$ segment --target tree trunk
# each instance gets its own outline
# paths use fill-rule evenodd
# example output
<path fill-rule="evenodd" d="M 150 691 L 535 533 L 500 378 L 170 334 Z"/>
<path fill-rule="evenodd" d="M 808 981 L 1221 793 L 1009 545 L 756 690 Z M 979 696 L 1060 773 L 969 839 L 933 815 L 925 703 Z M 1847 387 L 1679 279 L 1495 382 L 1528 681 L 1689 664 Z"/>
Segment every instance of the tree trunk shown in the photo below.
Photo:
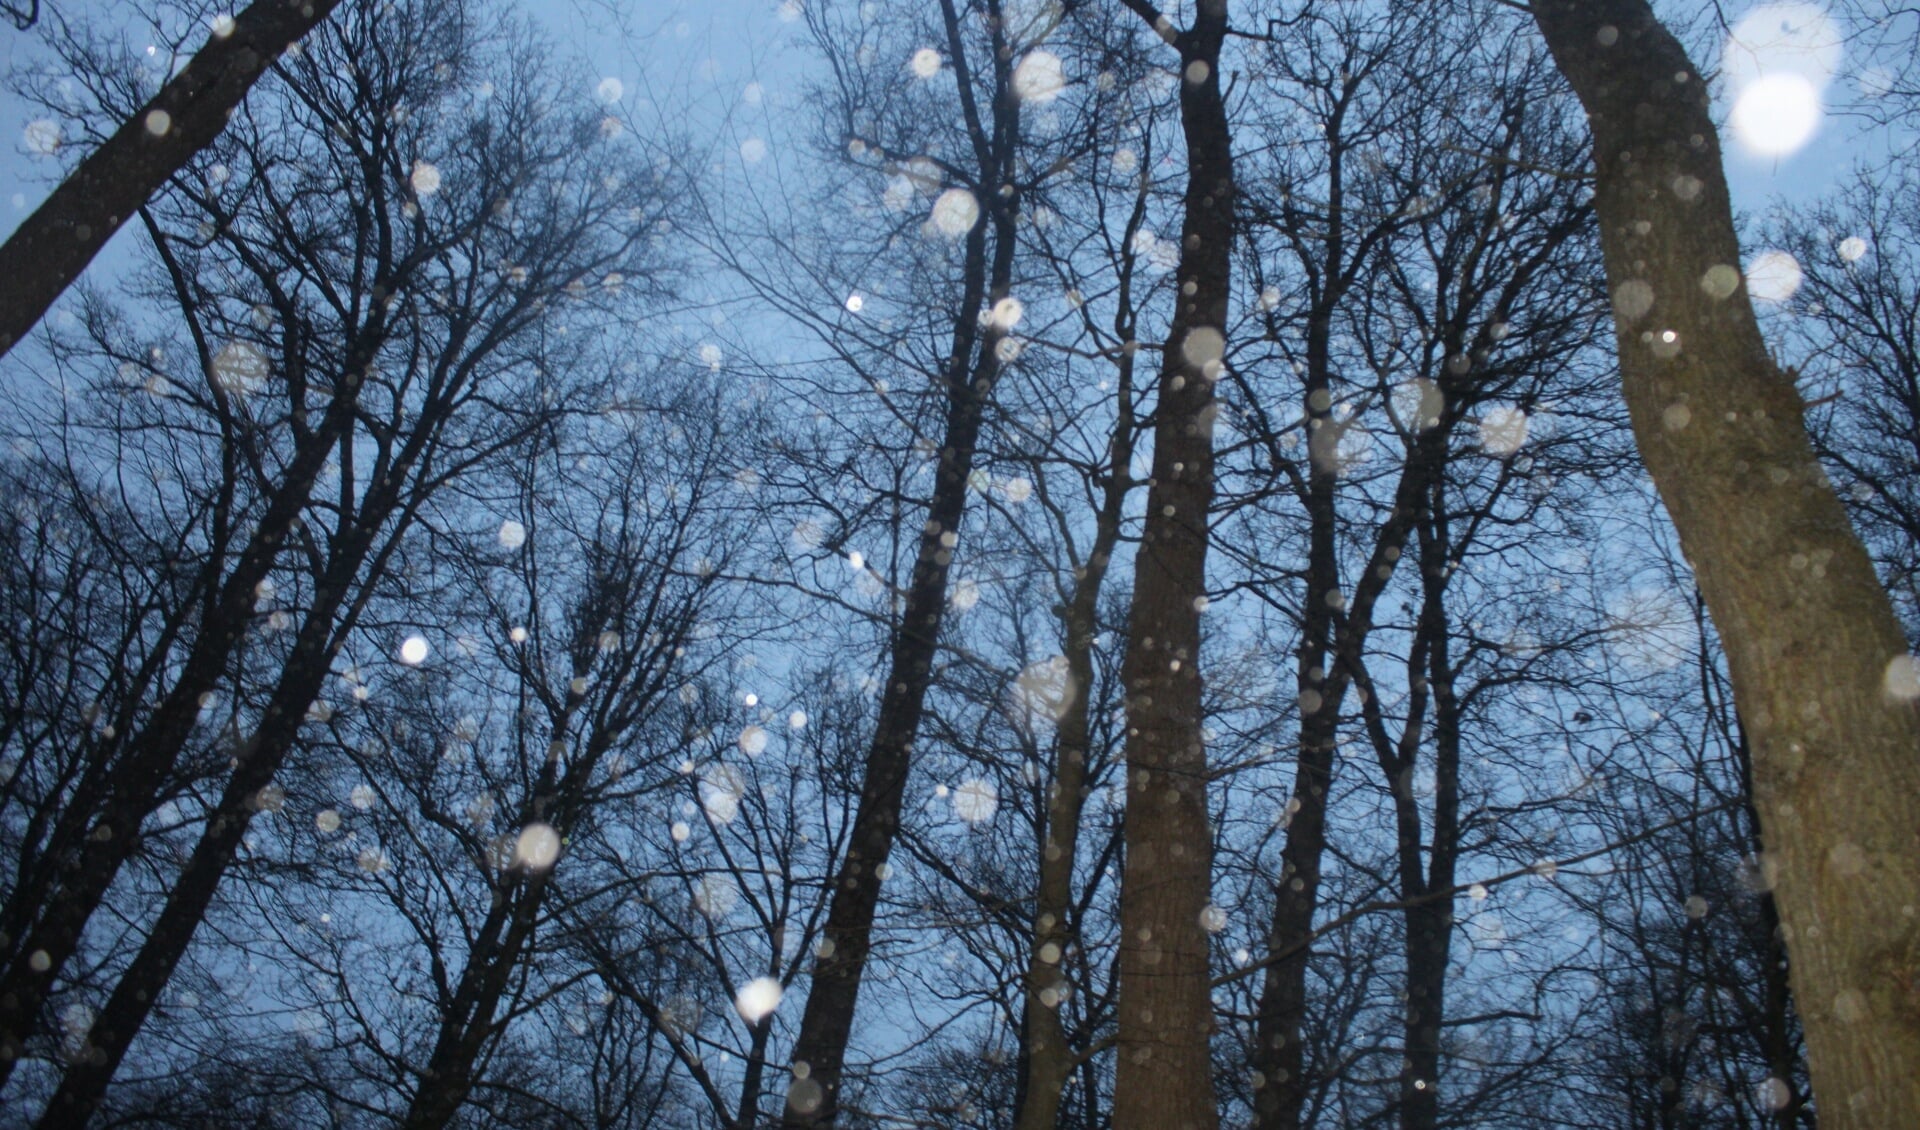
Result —
<path fill-rule="evenodd" d="M 225 36 L 217 32 L 158 93 L 73 171 L 0 248 L 0 357 L 17 344 L 119 229 L 182 166 L 219 135 L 252 86 L 280 54 L 328 16 L 340 0 L 258 0 L 234 18 Z"/>
<path fill-rule="evenodd" d="M 1092 656 L 1099 597 L 1120 532 L 1134 447 L 1132 408 L 1134 353 L 1122 356 L 1115 398 L 1119 409 L 1108 462 L 1109 473 L 1093 541 L 1064 617 L 1070 695 L 1057 730 L 1057 759 L 1045 823 L 1032 940 L 1025 976 L 1023 1052 L 1025 1059 L 1016 1125 L 1019 1130 L 1055 1130 L 1062 1095 L 1077 1061 L 1058 1016 L 1067 983 L 1060 969 L 1075 938 L 1073 888 L 1091 728 Z"/>
<path fill-rule="evenodd" d="M 1409 665 L 1409 678 L 1426 677 L 1424 696 L 1432 702 L 1435 783 L 1431 840 L 1424 859 L 1420 815 L 1413 789 L 1414 752 L 1419 744 L 1418 726 L 1407 738 L 1407 756 L 1403 758 L 1393 785 L 1400 829 L 1401 898 L 1410 904 L 1405 914 L 1407 977 L 1407 1008 L 1404 1020 L 1405 1063 L 1401 1078 L 1401 1126 L 1406 1130 L 1433 1130 L 1438 1126 L 1442 1030 L 1445 1017 L 1446 983 L 1451 944 L 1459 828 L 1460 705 L 1455 686 L 1445 596 L 1450 577 L 1448 561 L 1453 552 L 1440 482 L 1435 484 L 1419 541 L 1423 591 L 1422 629 L 1424 648 L 1417 642 L 1415 654 L 1425 659 L 1424 673 Z"/>
<path fill-rule="evenodd" d="M 1230 130 L 1221 94 L 1219 62 L 1228 16 L 1227 0 L 1199 0 L 1193 26 L 1173 39 L 1180 53 L 1182 122 L 1188 166 L 1176 305 L 1168 335 L 1156 409 L 1153 473 L 1139 548 L 1123 676 L 1128 720 L 1125 866 L 1121 889 L 1117 1071 L 1112 1123 L 1121 1130 L 1209 1130 L 1219 1124 L 1209 1044 L 1214 1022 L 1209 980 L 1209 933 L 1203 920 L 1210 901 L 1211 835 L 1207 804 L 1208 769 L 1202 735 L 1200 628 L 1213 482 L 1214 380 L 1220 376 L 1229 303 L 1235 191 Z"/>
<path fill-rule="evenodd" d="M 948 404 L 934 486 L 902 615 L 894 637 L 879 716 L 864 766 L 862 792 L 842 864 L 838 871 L 792 1059 L 794 1077 L 788 1091 L 783 1123 L 790 1128 L 829 1124 L 835 1119 L 840 1080 L 880 895 L 881 873 L 895 843 L 907 779 L 945 611 L 949 570 L 954 550 L 942 538 L 958 534 L 984 409 L 999 371 L 995 349 L 1005 330 L 993 325 L 982 332 L 977 314 L 984 300 L 1006 295 L 1015 251 L 1010 200 L 987 202 L 989 218 L 967 236 L 968 271 L 946 377 Z M 990 268 L 986 243 L 991 227 L 994 243 Z"/>
<path fill-rule="evenodd" d="M 34 923 L 12 949 L 10 963 L 0 978 L 0 1086 L 5 1083 L 35 1025 L 46 994 L 79 944 L 84 928 L 124 864 L 139 847 L 139 829 L 200 715 L 202 696 L 217 686 L 254 610 L 258 585 L 267 575 L 310 496 L 313 485 L 338 436 L 352 421 L 365 364 L 385 335 L 378 324 L 359 341 L 320 427 L 304 438 L 245 548 L 224 583 L 209 583 L 207 607 L 177 681 L 113 769 L 110 790 L 97 807 L 75 805 L 61 823 L 79 831 L 91 820 L 93 830 L 80 842 L 54 844 L 64 859 L 34 887 L 13 892 L 8 914 Z"/>
<path fill-rule="evenodd" d="M 1795 381 L 1770 358 L 1747 297 L 1734 288 L 1740 256 L 1706 83 L 1644 0 L 1535 0 L 1532 9 L 1554 57 L 1586 108 L 1595 139 L 1596 195 L 1625 395 L 1641 453 L 1671 516 L 1727 652 L 1736 703 L 1753 751 L 1756 808 L 1761 816 L 1822 1123 L 1838 1128 L 1920 1126 L 1920 842 L 1920 702 L 1902 628 L 1810 445 Z"/>

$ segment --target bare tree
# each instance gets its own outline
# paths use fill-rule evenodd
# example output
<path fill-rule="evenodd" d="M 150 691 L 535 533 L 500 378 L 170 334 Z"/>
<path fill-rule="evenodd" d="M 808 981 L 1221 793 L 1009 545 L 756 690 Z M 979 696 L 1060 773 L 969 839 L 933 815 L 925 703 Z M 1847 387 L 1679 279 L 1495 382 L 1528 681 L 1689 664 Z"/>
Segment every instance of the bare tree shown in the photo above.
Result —
<path fill-rule="evenodd" d="M 1215 383 L 1224 373 L 1237 193 L 1231 135 L 1220 71 L 1229 15 L 1226 0 L 1198 0 L 1191 25 L 1182 30 L 1145 0 L 1125 2 L 1176 50 L 1187 173 L 1175 304 L 1168 328 L 1154 413 L 1152 474 L 1136 560 L 1123 675 L 1128 715 L 1126 853 L 1121 911 L 1118 1064 L 1112 1116 L 1121 1125 L 1211 1128 L 1218 1122 L 1209 1045 L 1214 1023 L 1209 984 L 1208 918 L 1212 846 L 1207 797 L 1209 774 L 1202 730 L 1200 613 L 1208 591 L 1206 569 L 1214 479 Z"/>
<path fill-rule="evenodd" d="M 25 337 L 49 306 L 78 278 L 102 247 L 185 165 L 220 134 L 255 83 L 283 54 L 330 14 L 339 0 L 258 0 L 236 15 L 215 17 L 211 39 L 149 101 L 128 115 L 0 247 L 0 276 L 7 280 L 0 292 L 0 357 Z M 36 0 L 26 14 L 14 16 L 23 29 L 39 14 Z"/>
<path fill-rule="evenodd" d="M 1594 134 L 1595 190 L 1626 398 L 1642 457 L 1654 477 L 1727 651 L 1735 700 L 1753 755 L 1755 805 L 1778 872 L 1775 888 L 1824 1122 L 1838 1127 L 1902 1125 L 1920 1121 L 1920 1014 L 1911 995 L 1915 926 L 1901 908 L 1920 904 L 1920 877 L 1910 865 L 1920 842 L 1920 675 L 1897 617 L 1809 442 L 1793 377 L 1773 362 L 1740 283 L 1739 250 L 1706 82 L 1646 2 L 1537 0 L 1530 8 L 1555 58 L 1587 110 Z"/>

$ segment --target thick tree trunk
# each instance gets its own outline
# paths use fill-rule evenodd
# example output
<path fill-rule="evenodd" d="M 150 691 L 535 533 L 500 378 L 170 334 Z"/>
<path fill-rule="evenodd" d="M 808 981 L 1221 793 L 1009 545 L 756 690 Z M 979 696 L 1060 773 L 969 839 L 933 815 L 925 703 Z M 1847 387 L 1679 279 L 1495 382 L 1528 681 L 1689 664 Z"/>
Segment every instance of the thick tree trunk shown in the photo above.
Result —
<path fill-rule="evenodd" d="M 1902 627 L 1811 448 L 1795 383 L 1770 358 L 1746 295 L 1733 286 L 1741 260 L 1706 83 L 1644 0 L 1535 0 L 1532 9 L 1554 57 L 1586 108 L 1595 138 L 1596 196 L 1625 394 L 1640 450 L 1676 528 L 1726 649 L 1737 708 L 1753 749 L 1755 805 L 1762 819 L 1822 1123 L 1836 1128 L 1920 1126 L 1920 820 L 1920 709 Z"/>
<path fill-rule="evenodd" d="M 0 357 L 21 340 L 58 296 L 75 281 L 110 238 L 184 164 L 219 135 L 252 86 L 279 55 L 329 15 L 340 0 L 259 0 L 234 17 L 226 34 L 216 33 L 182 70 L 78 167 L 0 248 Z"/>
<path fill-rule="evenodd" d="M 1220 375 L 1228 310 L 1235 192 L 1230 130 L 1222 99 L 1219 66 L 1228 13 L 1227 0 L 1199 0 L 1193 26 L 1173 39 L 1180 53 L 1182 122 L 1188 161 L 1178 292 L 1162 369 L 1156 410 L 1153 471 L 1136 570 L 1123 679 L 1127 696 L 1127 800 L 1119 966 L 1118 1063 L 1112 1121 L 1119 1130 L 1209 1130 L 1219 1124 L 1209 1047 L 1214 1021 L 1209 981 L 1209 933 L 1203 920 L 1210 901 L 1211 832 L 1207 804 L 1208 769 L 1202 735 L 1200 627 L 1213 481 L 1214 380 Z"/>
<path fill-rule="evenodd" d="M 1015 251 L 1010 203 L 1002 199 L 989 204 L 989 218 L 968 235 L 969 267 L 946 378 L 948 404 L 935 481 L 899 626 L 895 633 L 879 716 L 864 766 L 862 792 L 844 858 L 838 872 L 792 1058 L 794 1076 L 787 1095 L 783 1124 L 791 1128 L 830 1124 L 836 1117 L 839 1085 L 880 896 L 882 871 L 895 843 L 907 779 L 945 611 L 950 564 L 963 511 L 984 409 L 999 371 L 995 347 L 1005 331 L 991 325 L 982 332 L 977 314 L 984 300 L 1006 295 Z M 987 244 L 990 229 L 994 237 L 990 267 Z"/>

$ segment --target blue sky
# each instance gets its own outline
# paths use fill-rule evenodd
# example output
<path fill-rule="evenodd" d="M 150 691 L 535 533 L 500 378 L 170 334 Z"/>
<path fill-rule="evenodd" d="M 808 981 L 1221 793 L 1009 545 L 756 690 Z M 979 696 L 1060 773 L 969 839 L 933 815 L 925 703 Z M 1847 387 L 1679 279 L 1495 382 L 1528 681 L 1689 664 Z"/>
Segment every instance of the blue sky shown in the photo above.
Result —
<path fill-rule="evenodd" d="M 689 101 L 700 132 L 715 135 L 719 152 L 730 153 L 744 137 L 776 134 L 777 122 L 759 122 L 789 105 L 807 56 L 795 47 L 804 29 L 791 0 L 715 0 L 667 5 L 643 0 L 525 0 L 521 7 L 547 28 L 563 54 L 577 61 L 589 83 L 618 78 L 623 102 L 643 118 L 650 93 Z M 1803 202 L 1820 197 L 1861 158 L 1874 159 L 1885 154 L 1888 140 L 1853 118 L 1830 112 L 1823 117 L 1810 141 L 1785 156 L 1757 155 L 1731 136 L 1727 140 L 1727 170 L 1737 209 L 1757 217 L 1776 200 Z M 60 167 L 59 158 L 31 154 L 34 114 L 9 92 L 0 96 L 0 228 L 9 231 L 44 197 Z M 1840 107 L 1859 96 L 1858 72 L 1872 73 L 1863 60 L 1842 58 L 1824 93 L 1827 103 Z M 1768 28 L 1817 14 L 1817 7 L 1804 3 L 1765 3 L 1728 9 L 1735 24 L 1764 10 Z M 50 8 L 73 17 L 108 18 L 133 6 L 100 0 L 51 0 Z M 12 72 L 31 50 L 31 34 L 0 29 L 0 65 Z M 1788 52 L 1787 68 L 1811 71 L 1835 60 L 1825 58 L 1812 65 Z M 111 247 L 95 271 L 111 271 L 124 252 Z M 1765 249 L 1750 245 L 1749 257 Z"/>

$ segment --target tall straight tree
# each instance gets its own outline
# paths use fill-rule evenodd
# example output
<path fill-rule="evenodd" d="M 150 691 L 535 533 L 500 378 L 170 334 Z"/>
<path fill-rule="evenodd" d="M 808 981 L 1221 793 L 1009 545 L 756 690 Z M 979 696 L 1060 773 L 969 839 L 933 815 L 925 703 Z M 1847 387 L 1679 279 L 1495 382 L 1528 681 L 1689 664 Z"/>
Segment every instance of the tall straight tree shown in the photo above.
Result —
<path fill-rule="evenodd" d="M 1021 32 L 995 0 L 976 5 L 940 0 L 940 25 L 959 104 L 964 165 L 945 166 L 894 148 L 925 141 L 907 133 L 867 136 L 898 121 L 871 122 L 858 94 L 846 89 L 842 130 L 857 153 L 875 152 L 907 180 L 909 195 L 930 179 L 944 185 L 930 224 L 963 240 L 958 301 L 950 316 L 950 348 L 934 380 L 942 400 L 934 477 L 897 620 L 893 623 L 878 716 L 860 777 L 860 797 L 837 873 L 799 1030 L 792 1051 L 792 1079 L 783 1119 L 790 1128 L 831 1123 L 837 1115 L 841 1076 L 869 954 L 882 886 L 899 832 L 903 801 L 946 612 L 948 582 L 980 439 L 983 416 L 1009 353 L 999 349 L 1019 319 L 1019 304 L 1009 294 L 1015 256 L 1020 181 L 1021 99 L 1014 86 L 1014 54 L 1023 47 Z M 834 31 L 823 21 L 819 37 L 834 49 Z M 984 43 L 971 29 L 984 28 Z"/>
<path fill-rule="evenodd" d="M 1207 802 L 1209 772 L 1202 730 L 1200 619 L 1207 591 L 1206 562 L 1214 481 L 1215 383 L 1224 371 L 1236 192 L 1231 135 L 1219 70 L 1228 23 L 1228 0 L 1197 0 L 1192 26 L 1180 31 L 1146 0 L 1124 1 L 1179 52 L 1180 111 L 1188 164 L 1175 307 L 1167 334 L 1154 417 L 1152 478 L 1137 558 L 1123 677 L 1128 725 L 1126 855 L 1122 884 L 1118 1049 L 1119 1067 L 1113 1102 L 1113 1124 L 1123 1128 L 1210 1128 L 1219 1124 L 1209 1044 L 1214 1021 L 1209 982 L 1209 929 L 1212 838 Z"/>
<path fill-rule="evenodd" d="M 1665 503 L 1727 652 L 1736 705 L 1752 748 L 1754 798 L 1770 860 L 1821 1121 L 1839 1128 L 1920 1126 L 1920 826 L 1920 674 L 1892 605 L 1809 443 L 1795 379 L 1771 358 L 1741 283 L 1739 248 L 1707 82 L 1645 0 L 1533 0 L 1532 12 L 1556 61 L 1586 108 L 1594 138 L 1595 194 L 1625 395 L 1640 451 Z"/>

